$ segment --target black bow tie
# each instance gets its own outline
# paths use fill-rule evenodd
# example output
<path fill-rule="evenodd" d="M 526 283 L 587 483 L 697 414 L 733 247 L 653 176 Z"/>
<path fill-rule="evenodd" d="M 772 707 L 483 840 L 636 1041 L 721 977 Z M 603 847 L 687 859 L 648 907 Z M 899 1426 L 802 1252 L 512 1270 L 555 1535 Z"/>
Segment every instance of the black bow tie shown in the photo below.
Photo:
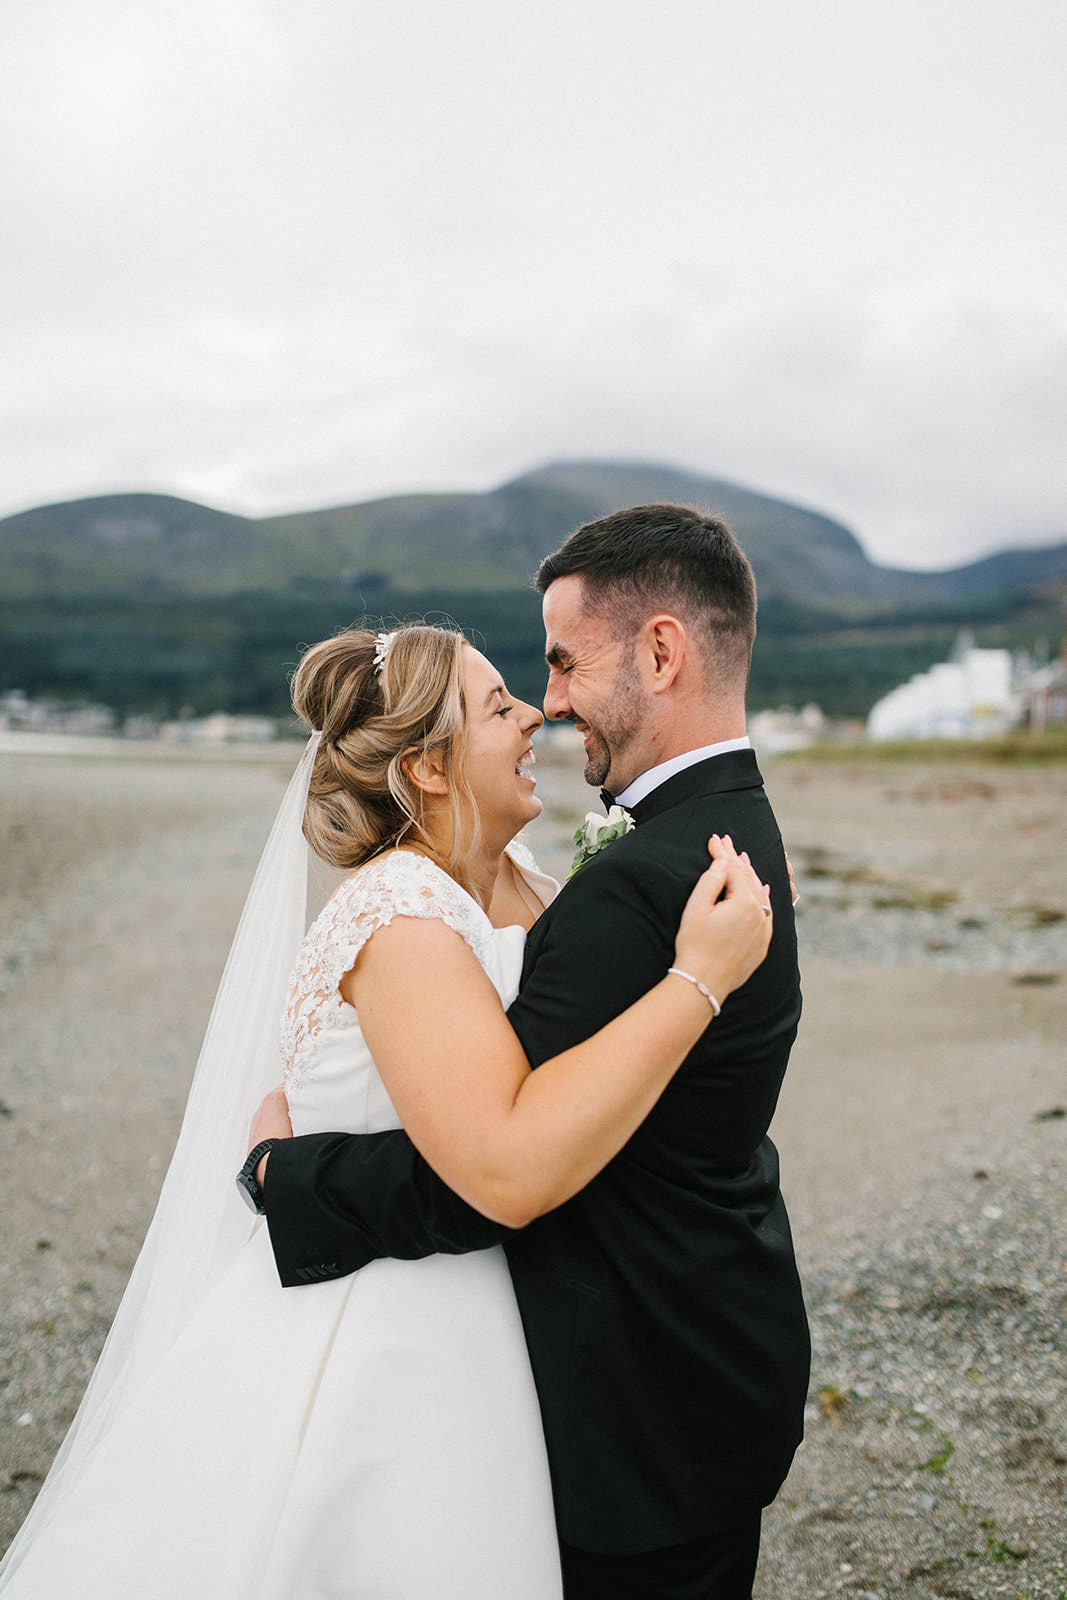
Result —
<path fill-rule="evenodd" d="M 610 810 L 615 803 L 614 796 L 605 789 L 601 789 L 600 794 L 601 801 L 606 810 Z"/>

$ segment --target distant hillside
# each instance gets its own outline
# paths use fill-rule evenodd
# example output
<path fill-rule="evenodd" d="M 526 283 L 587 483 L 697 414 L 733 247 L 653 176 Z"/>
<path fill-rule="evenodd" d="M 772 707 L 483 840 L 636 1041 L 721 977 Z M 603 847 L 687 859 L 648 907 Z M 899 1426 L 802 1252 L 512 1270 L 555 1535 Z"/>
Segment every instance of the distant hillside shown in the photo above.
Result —
<path fill-rule="evenodd" d="M 216 594 L 269 586 L 277 580 L 277 567 L 254 521 L 170 496 L 128 493 L 43 506 L 0 520 L 0 581 L 4 597 L 129 597 Z"/>
<path fill-rule="evenodd" d="M 526 584 L 541 559 L 577 525 L 629 504 L 671 501 L 702 505 L 724 516 L 736 530 L 757 571 L 761 592 L 819 605 L 829 598 L 849 604 L 882 597 L 877 574 L 850 531 L 822 515 L 721 482 L 668 467 L 574 462 L 539 468 L 485 494 L 399 498 L 268 521 L 264 526 L 273 536 L 321 547 L 327 538 L 335 551 L 345 548 L 350 552 L 349 580 L 383 579 L 400 588 L 420 586 L 428 582 L 477 589 Z"/>
<path fill-rule="evenodd" d="M 231 515 L 178 498 L 146 494 L 113 495 L 46 506 L 0 520 L 0 687 L 172 714 L 180 707 L 284 712 L 287 676 L 305 643 L 369 616 L 389 621 L 425 615 L 453 617 L 477 636 L 523 698 L 538 699 L 543 677 L 540 609 L 529 580 L 540 559 L 582 522 L 629 504 L 668 500 L 700 505 L 727 518 L 753 561 L 760 590 L 760 625 L 750 690 L 753 707 L 817 700 L 830 715 L 857 716 L 890 687 L 945 656 L 960 625 L 976 627 L 980 642 L 1020 646 L 1042 636 L 1058 641 L 1067 615 L 1067 547 L 1007 551 L 953 571 L 916 574 L 871 563 L 851 530 L 820 513 L 719 480 L 656 464 L 573 461 L 550 464 L 483 494 L 419 494 L 260 520 Z"/>
<path fill-rule="evenodd" d="M 189 598 L 327 587 L 374 597 L 386 590 L 402 595 L 440 588 L 456 593 L 525 588 L 540 559 L 580 523 L 628 504 L 670 500 L 700 505 L 723 515 L 734 527 L 756 570 L 762 601 L 805 608 L 844 620 L 980 597 L 1004 605 L 1067 580 L 1067 544 L 1049 549 L 1008 552 L 946 573 L 906 572 L 871 563 L 851 530 L 820 513 L 719 480 L 656 464 L 575 461 L 547 465 L 483 494 L 419 494 L 257 520 L 221 512 L 173 497 L 143 494 L 115 495 L 42 507 L 0 520 L 2 591 L 6 598 Z"/>

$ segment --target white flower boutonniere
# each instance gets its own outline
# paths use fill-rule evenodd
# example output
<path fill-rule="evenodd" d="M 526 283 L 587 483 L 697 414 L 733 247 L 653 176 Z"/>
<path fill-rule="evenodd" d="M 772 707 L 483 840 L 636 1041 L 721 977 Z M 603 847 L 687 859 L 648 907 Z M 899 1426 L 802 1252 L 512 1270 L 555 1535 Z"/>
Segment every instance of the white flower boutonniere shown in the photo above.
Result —
<path fill-rule="evenodd" d="M 632 817 L 622 806 L 614 805 L 608 810 L 606 817 L 594 812 L 587 813 L 584 822 L 574 835 L 574 842 L 577 848 L 568 876 L 573 876 L 575 872 L 604 847 L 634 829 L 635 824 Z"/>

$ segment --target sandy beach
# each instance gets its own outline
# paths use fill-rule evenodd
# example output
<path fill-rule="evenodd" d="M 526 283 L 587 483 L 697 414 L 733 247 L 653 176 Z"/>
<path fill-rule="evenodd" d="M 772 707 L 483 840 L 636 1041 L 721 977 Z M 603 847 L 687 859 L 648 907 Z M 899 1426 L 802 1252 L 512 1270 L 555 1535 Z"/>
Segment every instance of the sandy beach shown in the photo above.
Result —
<path fill-rule="evenodd" d="M 1067 842 L 1067 768 L 825 763 L 795 759 L 766 764 L 765 775 L 799 878 L 805 1015 L 774 1127 L 813 1326 L 815 1353 L 806 1441 L 766 1524 L 756 1600 L 814 1600 L 837 1593 L 879 1600 L 1010 1597 L 1062 1600 L 1067 1592 Z M 0 1549 L 24 1517 L 81 1394 L 139 1245 L 173 1142 L 204 1025 L 249 879 L 298 747 L 269 747 L 237 757 L 138 748 L 50 754 L 8 746 L 0 757 L 0 1198 Z M 531 840 L 548 871 L 565 871 L 576 818 L 595 803 L 571 754 L 546 750 L 537 767 L 546 814 Z"/>

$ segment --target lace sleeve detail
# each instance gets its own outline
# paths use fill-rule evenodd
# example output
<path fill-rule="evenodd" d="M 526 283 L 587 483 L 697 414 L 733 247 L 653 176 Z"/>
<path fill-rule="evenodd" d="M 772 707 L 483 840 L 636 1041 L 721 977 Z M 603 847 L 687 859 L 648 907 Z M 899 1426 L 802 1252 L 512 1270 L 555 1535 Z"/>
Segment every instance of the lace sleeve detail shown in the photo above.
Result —
<path fill-rule="evenodd" d="M 282 1049 L 287 1089 L 303 1080 L 316 1036 L 324 1026 L 356 1021 L 354 1010 L 343 1001 L 338 986 L 373 933 L 399 916 L 441 920 L 465 939 L 483 966 L 493 929 L 483 910 L 462 887 L 426 857 L 407 851 L 394 851 L 376 859 L 344 881 L 313 924 L 305 938 L 293 979 L 282 1027 Z"/>

